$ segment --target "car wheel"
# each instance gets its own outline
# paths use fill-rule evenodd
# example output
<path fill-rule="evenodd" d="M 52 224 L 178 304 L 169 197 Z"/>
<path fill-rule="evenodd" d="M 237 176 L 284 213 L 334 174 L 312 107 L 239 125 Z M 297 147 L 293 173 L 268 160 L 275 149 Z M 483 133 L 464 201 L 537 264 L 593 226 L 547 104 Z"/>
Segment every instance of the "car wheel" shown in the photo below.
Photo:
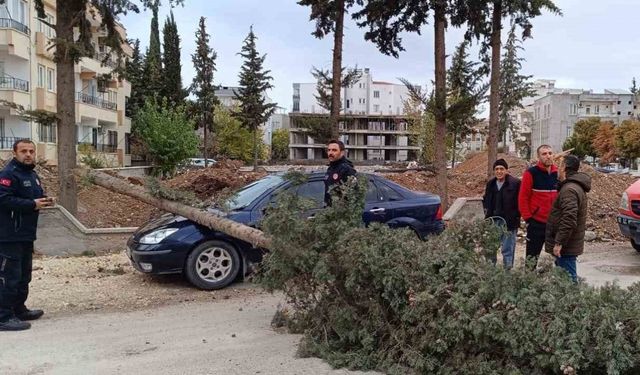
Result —
<path fill-rule="evenodd" d="M 221 289 L 230 284 L 236 277 L 240 269 L 241 260 L 237 251 L 233 246 L 226 242 L 220 241 L 208 241 L 197 246 L 188 256 L 185 266 L 185 273 L 188 281 L 200 289 L 209 290 Z"/>
<path fill-rule="evenodd" d="M 634 249 L 639 252 L 640 252 L 640 244 L 634 242 L 634 240 L 631 240 L 631 244 Z"/>

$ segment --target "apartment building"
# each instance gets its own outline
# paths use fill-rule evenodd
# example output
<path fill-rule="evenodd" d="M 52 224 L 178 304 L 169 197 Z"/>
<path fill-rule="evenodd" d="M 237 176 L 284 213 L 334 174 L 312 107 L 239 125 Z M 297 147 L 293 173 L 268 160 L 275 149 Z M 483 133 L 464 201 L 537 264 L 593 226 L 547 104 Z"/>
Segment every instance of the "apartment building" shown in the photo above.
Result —
<path fill-rule="evenodd" d="M 361 70 L 361 77 L 356 83 L 341 89 L 342 115 L 339 125 L 340 138 L 346 145 L 348 156 L 351 160 L 403 161 L 416 159 L 419 146 L 412 143 L 404 111 L 404 102 L 409 96 L 407 88 L 403 85 L 380 81 L 374 81 L 369 68 Z M 307 135 L 304 123 L 305 118 L 325 117 L 330 113 L 320 106 L 316 99 L 317 83 L 293 83 L 293 110 L 290 114 L 290 159 L 325 159 L 325 144 L 317 143 Z"/>
<path fill-rule="evenodd" d="M 575 123 L 579 120 L 598 117 L 603 121 L 610 121 L 617 125 L 625 120 L 633 118 L 637 107 L 633 94 L 625 90 L 613 89 L 608 89 L 601 93 L 595 93 L 591 90 L 573 89 L 555 89 L 546 95 L 535 100 L 533 107 L 534 111 L 531 129 L 531 144 L 533 152 L 542 144 L 549 144 L 556 150 L 561 150 L 566 139 L 572 135 Z"/>
<path fill-rule="evenodd" d="M 50 43 L 55 34 L 53 29 L 38 19 L 33 0 L 9 0 L 0 5 L 0 99 L 19 104 L 25 108 L 56 112 L 56 68 Z M 108 166 L 124 166 L 132 164 L 128 143 L 132 120 L 125 116 L 125 103 L 131 92 L 130 82 L 114 78 L 107 80 L 99 78 L 113 71 L 117 60 L 101 42 L 107 31 L 100 29 L 100 20 L 87 16 L 94 34 L 92 43 L 96 52 L 94 58 L 83 58 L 75 67 L 75 105 L 78 145 L 87 145 L 80 148 L 96 150 Z M 0 105 L 0 157 L 5 159 L 11 156 L 11 147 L 14 141 L 21 138 L 30 138 L 37 144 L 37 157 L 53 164 L 57 164 L 57 136 L 56 125 L 43 125 L 24 120 L 15 109 Z M 56 0 L 44 0 L 46 18 L 49 23 L 56 23 Z M 126 42 L 122 47 L 126 55 L 131 56 L 133 50 Z M 115 28 L 126 41 L 126 30 L 119 24 Z"/>

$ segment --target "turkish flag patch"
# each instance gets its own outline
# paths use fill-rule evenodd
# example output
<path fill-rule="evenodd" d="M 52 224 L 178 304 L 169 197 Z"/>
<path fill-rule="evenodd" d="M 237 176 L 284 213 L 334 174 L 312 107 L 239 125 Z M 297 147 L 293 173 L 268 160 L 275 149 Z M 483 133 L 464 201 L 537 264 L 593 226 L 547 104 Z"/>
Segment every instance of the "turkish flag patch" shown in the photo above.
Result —
<path fill-rule="evenodd" d="M 10 179 L 0 178 L 0 185 L 1 185 L 9 187 L 11 186 L 11 181 Z"/>

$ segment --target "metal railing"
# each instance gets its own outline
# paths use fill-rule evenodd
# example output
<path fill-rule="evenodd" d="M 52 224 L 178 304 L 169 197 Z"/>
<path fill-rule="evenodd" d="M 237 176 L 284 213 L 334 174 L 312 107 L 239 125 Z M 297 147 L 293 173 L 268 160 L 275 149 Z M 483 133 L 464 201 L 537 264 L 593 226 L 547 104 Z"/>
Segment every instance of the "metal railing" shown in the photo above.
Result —
<path fill-rule="evenodd" d="M 114 111 L 117 110 L 117 103 L 85 93 L 81 92 L 76 92 L 76 101 L 82 103 L 91 105 Z"/>
<path fill-rule="evenodd" d="M 3 76 L 5 77 L 0 77 L 0 89 L 17 90 L 27 92 L 29 91 L 29 81 L 7 76 Z"/>
<path fill-rule="evenodd" d="M 21 32 L 25 34 L 30 35 L 30 31 L 29 27 L 15 20 L 8 18 L 0 18 L 0 28 L 10 28 Z"/>
<path fill-rule="evenodd" d="M 0 149 L 12 149 L 14 144 L 17 140 L 28 139 L 30 138 L 22 137 L 0 137 Z"/>
<path fill-rule="evenodd" d="M 92 147 L 96 152 L 115 153 L 117 150 L 117 145 L 107 144 L 96 143 L 86 142 L 78 142 L 78 145 L 87 145 Z"/>

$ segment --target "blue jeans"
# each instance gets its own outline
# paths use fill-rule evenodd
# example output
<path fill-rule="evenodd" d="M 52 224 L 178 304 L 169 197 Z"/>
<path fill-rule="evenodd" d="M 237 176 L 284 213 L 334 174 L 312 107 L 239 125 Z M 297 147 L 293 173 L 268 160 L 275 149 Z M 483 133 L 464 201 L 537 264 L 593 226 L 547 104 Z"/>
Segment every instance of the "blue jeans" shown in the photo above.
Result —
<path fill-rule="evenodd" d="M 515 251 L 517 229 L 511 230 L 506 230 L 506 224 L 503 218 L 496 218 L 494 221 L 495 225 L 504 229 L 505 230 L 500 239 L 501 243 L 501 251 L 503 258 L 503 267 L 508 270 L 513 268 Z M 494 265 L 497 263 L 497 257 L 495 253 L 494 253 L 488 257 Z"/>
<path fill-rule="evenodd" d="M 557 257 L 555 261 L 555 265 L 562 268 L 568 272 L 572 279 L 574 283 L 577 283 L 577 256 L 560 256 L 562 257 Z"/>

